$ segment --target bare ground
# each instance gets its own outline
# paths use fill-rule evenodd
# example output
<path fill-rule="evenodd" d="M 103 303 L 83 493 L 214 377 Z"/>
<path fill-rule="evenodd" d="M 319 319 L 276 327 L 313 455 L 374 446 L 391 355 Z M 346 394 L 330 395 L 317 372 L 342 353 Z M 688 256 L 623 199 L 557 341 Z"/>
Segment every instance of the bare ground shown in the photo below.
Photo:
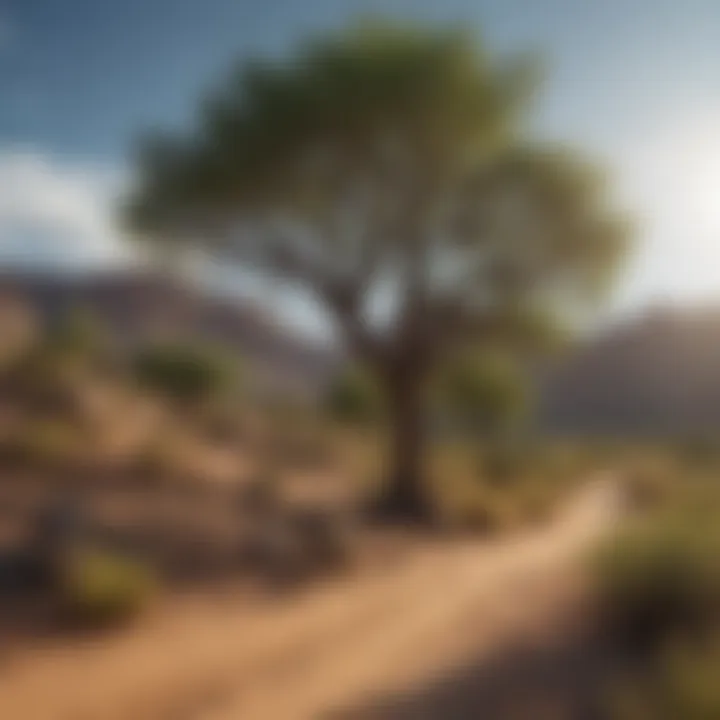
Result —
<path fill-rule="evenodd" d="M 618 513 L 618 491 L 610 477 L 598 477 L 571 501 L 552 526 L 520 536 L 488 543 L 475 540 L 419 541 L 411 553 L 392 563 L 377 563 L 350 576 L 319 584 L 298 594 L 267 599 L 234 592 L 167 600 L 135 628 L 102 640 L 54 644 L 46 642 L 11 655 L 0 669 L 0 717 L 15 720 L 292 720 L 341 717 L 496 718 L 497 714 L 451 714 L 449 697 L 432 711 L 430 702 L 408 714 L 383 714 L 371 709 L 373 699 L 410 689 L 420 691 L 455 669 L 490 661 L 520 638 L 559 634 L 567 625 L 583 587 L 577 559 L 595 538 L 609 529 Z"/>

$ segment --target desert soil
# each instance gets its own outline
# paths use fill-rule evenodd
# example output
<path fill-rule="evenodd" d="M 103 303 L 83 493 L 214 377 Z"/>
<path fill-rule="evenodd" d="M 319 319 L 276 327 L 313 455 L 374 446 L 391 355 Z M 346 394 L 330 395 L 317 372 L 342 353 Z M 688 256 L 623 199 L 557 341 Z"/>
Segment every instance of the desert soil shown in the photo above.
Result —
<path fill-rule="evenodd" d="M 0 718 L 15 720 L 299 720 L 335 717 L 336 713 L 398 689 L 421 686 L 471 657 L 489 656 L 518 637 L 547 630 L 562 621 L 581 588 L 580 558 L 596 538 L 610 530 L 618 514 L 618 490 L 611 476 L 597 476 L 570 502 L 551 525 L 501 540 L 417 540 L 417 546 L 394 562 L 378 562 L 345 577 L 319 583 L 298 593 L 272 599 L 254 597 L 240 591 L 165 600 L 135 627 L 103 639 L 43 642 L 13 654 L 0 668 Z"/>

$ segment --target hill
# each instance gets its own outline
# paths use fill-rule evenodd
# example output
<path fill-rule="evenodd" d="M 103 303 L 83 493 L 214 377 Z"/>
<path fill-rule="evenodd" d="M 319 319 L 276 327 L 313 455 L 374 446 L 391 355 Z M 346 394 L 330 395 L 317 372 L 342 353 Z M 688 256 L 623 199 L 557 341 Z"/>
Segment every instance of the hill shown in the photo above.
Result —
<path fill-rule="evenodd" d="M 578 344 L 537 377 L 538 410 L 535 422 L 543 432 L 562 434 L 639 435 L 705 435 L 720 430 L 720 307 L 676 309 L 656 308 L 644 312 Z M 0 274 L 0 316 L 5 344 L 27 324 L 28 309 L 43 323 L 49 326 L 74 307 L 89 309 L 107 328 L 118 345 L 128 348 L 150 342 L 192 339 L 224 346 L 249 364 L 260 384 L 278 392 L 317 393 L 338 366 L 341 353 L 329 347 L 321 347 L 278 322 L 269 312 L 247 301 L 231 299 L 170 276 L 149 272 L 116 271 L 89 275 L 35 274 Z"/>
<path fill-rule="evenodd" d="M 42 325 L 52 325 L 74 308 L 86 309 L 107 328 L 112 339 L 125 349 L 147 343 L 190 339 L 220 345 L 234 352 L 254 368 L 253 375 L 264 379 L 271 386 L 284 391 L 312 391 L 320 386 L 337 361 L 337 355 L 331 349 L 319 347 L 280 324 L 272 315 L 249 303 L 213 294 L 206 289 L 166 275 L 149 272 L 114 271 L 87 275 L 37 274 L 0 274 L 0 305 L 6 307 L 8 315 L 19 306 L 29 307 Z"/>
<path fill-rule="evenodd" d="M 709 307 L 689 309 L 654 309 L 613 328 L 577 348 L 546 373 L 540 382 L 540 426 L 546 430 L 565 433 L 676 435 L 708 434 L 720 429 L 720 308 Z"/>

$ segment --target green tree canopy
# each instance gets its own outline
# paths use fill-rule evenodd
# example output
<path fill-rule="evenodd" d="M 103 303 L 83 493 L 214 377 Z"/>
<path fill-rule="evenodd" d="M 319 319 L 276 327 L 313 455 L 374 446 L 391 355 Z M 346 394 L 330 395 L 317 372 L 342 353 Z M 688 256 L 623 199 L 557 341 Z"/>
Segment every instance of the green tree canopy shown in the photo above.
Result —
<path fill-rule="evenodd" d="M 439 393 L 439 405 L 452 419 L 464 427 L 488 436 L 496 436 L 509 430 L 521 421 L 529 406 L 530 396 L 527 379 L 518 364 L 506 353 L 492 351 L 481 353 L 467 353 L 450 363 L 441 375 Z"/>
<path fill-rule="evenodd" d="M 627 218 L 614 207 L 603 172 L 574 151 L 533 141 L 525 129 L 533 72 L 525 60 L 495 61 L 477 39 L 463 30 L 438 30 L 373 23 L 311 41 L 285 62 L 258 61 L 243 63 L 203 102 L 193 132 L 147 140 L 138 155 L 139 181 L 126 211 L 138 237 L 171 247 L 198 247 L 305 286 L 326 305 L 355 354 L 375 373 L 386 395 L 394 434 L 395 467 L 388 492 L 387 507 L 416 515 L 422 510 L 423 386 L 436 363 L 463 344 L 485 338 L 513 338 L 527 331 L 527 318 L 574 316 L 603 290 L 626 245 Z M 380 298 L 383 310 L 372 323 L 367 308 Z"/>

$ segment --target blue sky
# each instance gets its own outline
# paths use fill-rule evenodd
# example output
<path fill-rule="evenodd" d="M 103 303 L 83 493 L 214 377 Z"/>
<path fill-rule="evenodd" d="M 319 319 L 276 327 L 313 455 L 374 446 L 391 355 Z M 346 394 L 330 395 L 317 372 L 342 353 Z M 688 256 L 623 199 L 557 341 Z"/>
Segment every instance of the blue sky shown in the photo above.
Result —
<path fill-rule="evenodd" d="M 234 58 L 260 53 L 283 54 L 308 33 L 341 26 L 359 13 L 372 12 L 439 23 L 456 22 L 475 26 L 498 52 L 537 48 L 548 56 L 549 76 L 534 119 L 536 132 L 572 142 L 604 160 L 615 174 L 619 196 L 634 210 L 641 224 L 637 250 L 621 281 L 612 306 L 623 311 L 665 298 L 686 301 L 720 299 L 720 8 L 718 0 L 475 0 L 197 0 L 0 0 L 0 257 L 48 256 L 54 261 L 80 262 L 113 258 L 122 253 L 109 210 L 120 185 L 127 176 L 127 159 L 133 137 L 144 128 L 183 126 L 189 122 L 198 96 L 220 76 Z"/>

